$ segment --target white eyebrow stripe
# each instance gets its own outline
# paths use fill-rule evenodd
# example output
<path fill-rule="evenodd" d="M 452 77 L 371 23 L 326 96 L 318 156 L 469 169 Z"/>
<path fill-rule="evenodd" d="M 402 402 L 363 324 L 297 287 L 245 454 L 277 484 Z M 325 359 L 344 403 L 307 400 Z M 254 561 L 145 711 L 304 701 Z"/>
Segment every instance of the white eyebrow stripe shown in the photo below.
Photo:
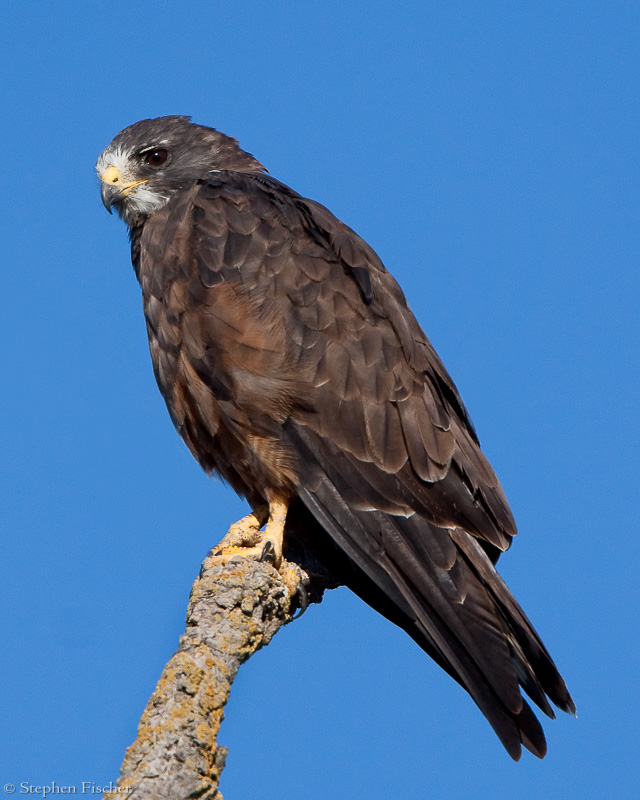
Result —
<path fill-rule="evenodd" d="M 144 147 L 137 151 L 138 153 L 142 154 L 150 150 L 152 150 L 162 146 L 166 146 L 169 142 L 166 140 L 162 140 L 150 145 Z"/>

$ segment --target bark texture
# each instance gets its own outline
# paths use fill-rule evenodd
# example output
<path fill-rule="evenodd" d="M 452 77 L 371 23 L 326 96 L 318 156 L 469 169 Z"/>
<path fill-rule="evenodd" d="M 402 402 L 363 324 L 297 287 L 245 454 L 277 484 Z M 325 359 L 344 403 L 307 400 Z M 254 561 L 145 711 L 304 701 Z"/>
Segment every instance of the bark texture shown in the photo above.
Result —
<path fill-rule="evenodd" d="M 127 797 L 131 800 L 180 800 L 190 798 L 202 800 L 223 800 L 218 786 L 227 753 L 227 749 L 217 744 L 217 737 L 232 684 L 240 665 L 269 642 L 280 627 L 290 621 L 294 610 L 291 595 L 276 569 L 269 564 L 236 556 L 224 566 L 214 565 L 210 554 L 203 563 L 200 575 L 193 585 L 188 608 L 185 634 L 181 637 L 178 650 L 167 664 L 140 721 L 137 739 L 127 750 L 118 784 L 119 792 L 104 794 L 105 800 Z M 293 563 L 292 569 L 299 571 L 305 583 L 308 577 Z"/>

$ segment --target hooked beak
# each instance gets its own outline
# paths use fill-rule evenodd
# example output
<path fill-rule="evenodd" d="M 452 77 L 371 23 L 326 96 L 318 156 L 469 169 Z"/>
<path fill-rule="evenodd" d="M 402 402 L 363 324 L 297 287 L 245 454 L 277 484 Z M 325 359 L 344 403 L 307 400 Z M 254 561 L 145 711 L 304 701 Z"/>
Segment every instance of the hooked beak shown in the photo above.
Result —
<path fill-rule="evenodd" d="M 116 204 L 126 197 L 134 187 L 147 182 L 144 180 L 134 181 L 127 183 L 122 181 L 117 167 L 109 166 L 105 170 L 101 178 L 101 197 L 103 204 L 109 213 L 112 213 L 112 206 Z"/>
<path fill-rule="evenodd" d="M 120 188 L 109 184 L 103 181 L 101 187 L 101 197 L 103 204 L 109 213 L 112 214 L 112 207 L 122 193 Z"/>

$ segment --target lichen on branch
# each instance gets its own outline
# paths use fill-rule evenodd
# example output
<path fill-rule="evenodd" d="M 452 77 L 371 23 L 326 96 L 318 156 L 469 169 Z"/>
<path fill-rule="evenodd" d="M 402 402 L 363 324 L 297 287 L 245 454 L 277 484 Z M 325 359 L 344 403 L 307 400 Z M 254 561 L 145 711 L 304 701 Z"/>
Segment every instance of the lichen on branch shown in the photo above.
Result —
<path fill-rule="evenodd" d="M 178 649 L 166 666 L 140 721 L 136 740 L 127 750 L 118 782 L 118 792 L 105 794 L 105 800 L 127 797 L 131 800 L 179 800 L 189 798 L 204 800 L 223 800 L 218 786 L 228 750 L 216 742 L 233 681 L 241 664 L 269 642 L 282 625 L 290 621 L 295 610 L 295 602 L 277 570 L 268 563 L 236 556 L 222 567 L 209 555 L 203 562 L 200 575 L 193 585 L 188 607 L 185 633 L 181 637 Z M 304 583 L 309 578 L 296 564 L 290 564 Z"/>

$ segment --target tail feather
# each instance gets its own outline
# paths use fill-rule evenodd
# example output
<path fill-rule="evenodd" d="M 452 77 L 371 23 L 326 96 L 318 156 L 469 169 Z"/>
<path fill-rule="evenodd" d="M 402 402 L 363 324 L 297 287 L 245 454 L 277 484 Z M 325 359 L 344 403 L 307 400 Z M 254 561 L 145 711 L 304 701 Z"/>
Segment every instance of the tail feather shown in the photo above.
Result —
<path fill-rule="evenodd" d="M 457 681 L 466 689 L 489 721 L 511 757 L 518 761 L 523 746 L 542 759 L 546 751 L 546 742 L 540 723 L 520 693 L 520 686 L 546 715 L 554 716 L 549 700 L 565 711 L 576 711 L 566 686 L 550 656 L 533 627 L 496 571 L 489 557 L 473 536 L 460 529 L 437 528 L 420 516 L 402 517 L 374 511 L 358 511 L 348 506 L 330 481 L 325 477 L 310 490 L 301 489 L 300 498 L 323 528 L 346 554 L 351 566 L 344 582 L 377 610 L 399 625 Z M 441 541 L 445 532 L 456 547 L 449 569 L 443 569 L 443 547 L 439 547 L 434 558 L 428 558 L 428 541 Z"/>

